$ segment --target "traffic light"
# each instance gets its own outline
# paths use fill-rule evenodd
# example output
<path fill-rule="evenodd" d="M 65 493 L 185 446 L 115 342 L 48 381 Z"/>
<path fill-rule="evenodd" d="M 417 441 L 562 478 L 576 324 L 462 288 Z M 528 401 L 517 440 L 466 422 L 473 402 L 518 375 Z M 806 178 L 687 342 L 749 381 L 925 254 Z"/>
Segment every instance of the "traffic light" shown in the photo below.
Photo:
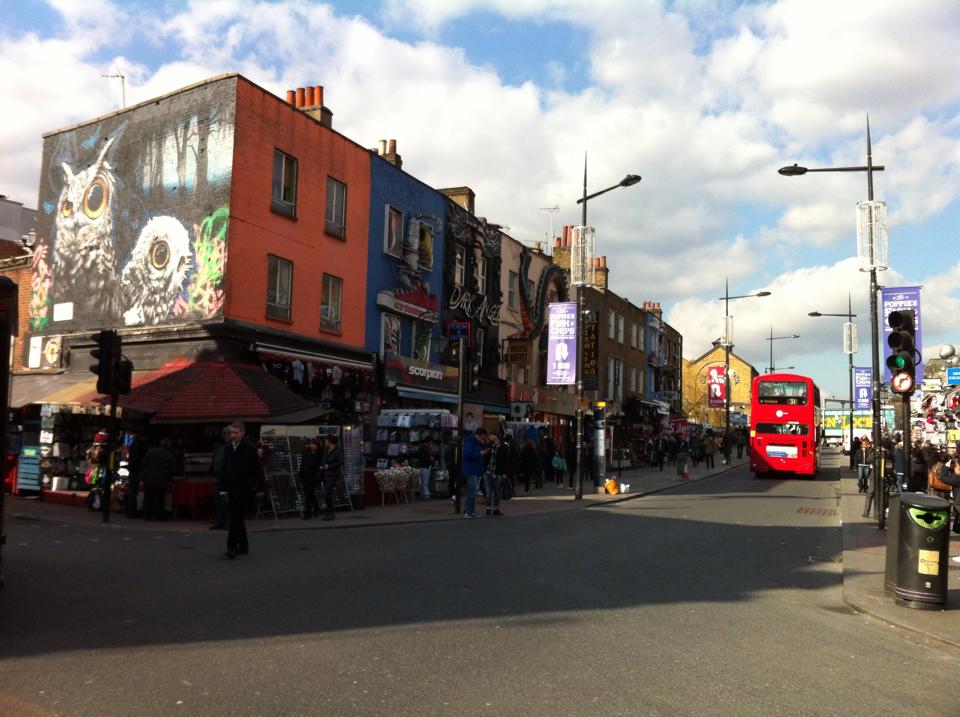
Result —
<path fill-rule="evenodd" d="M 912 391 L 916 382 L 916 366 L 915 315 L 912 310 L 901 310 L 891 312 L 888 318 L 888 324 L 892 330 L 888 337 L 888 345 L 892 352 L 885 362 L 891 373 L 891 389 L 897 393 L 908 393 Z"/>
<path fill-rule="evenodd" d="M 479 375 L 480 367 L 478 363 L 475 362 L 470 364 L 470 377 L 469 390 L 472 392 L 479 390 L 480 384 L 480 380 Z"/>
<path fill-rule="evenodd" d="M 98 346 L 91 351 L 91 356 L 96 360 L 89 369 L 98 376 L 96 390 L 102 394 L 109 394 L 114 390 L 121 354 L 121 343 L 120 338 L 116 331 L 110 330 L 103 330 L 90 337 Z"/>
<path fill-rule="evenodd" d="M 133 365 L 131 361 L 125 357 L 121 356 L 115 376 L 114 385 L 114 389 L 116 393 L 126 395 L 130 393 L 132 385 L 132 381 Z"/>

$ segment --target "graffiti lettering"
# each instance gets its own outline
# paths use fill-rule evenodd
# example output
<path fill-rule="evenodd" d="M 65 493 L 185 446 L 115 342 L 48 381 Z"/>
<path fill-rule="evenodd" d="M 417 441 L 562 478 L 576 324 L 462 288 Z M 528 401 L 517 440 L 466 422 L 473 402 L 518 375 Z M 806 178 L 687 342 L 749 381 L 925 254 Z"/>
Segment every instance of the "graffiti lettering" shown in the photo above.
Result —
<path fill-rule="evenodd" d="M 494 303 L 489 301 L 486 296 L 473 293 L 457 285 L 452 291 L 448 303 L 448 308 L 453 310 L 460 309 L 465 313 L 468 318 L 492 325 L 498 325 L 501 302 Z"/>

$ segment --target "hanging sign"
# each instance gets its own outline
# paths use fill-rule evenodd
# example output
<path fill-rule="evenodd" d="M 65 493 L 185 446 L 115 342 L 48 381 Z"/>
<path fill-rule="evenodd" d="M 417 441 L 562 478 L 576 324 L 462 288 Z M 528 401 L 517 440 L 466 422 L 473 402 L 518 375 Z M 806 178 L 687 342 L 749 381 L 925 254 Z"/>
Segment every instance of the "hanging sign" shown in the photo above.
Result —
<path fill-rule="evenodd" d="M 901 310 L 913 310 L 915 319 L 915 346 L 917 351 L 916 372 L 917 377 L 923 377 L 923 363 L 921 358 L 922 344 L 922 329 L 920 291 L 920 286 L 908 286 L 906 287 L 884 287 L 881 292 L 882 308 L 882 314 L 881 318 L 884 332 L 884 339 L 882 343 L 884 348 L 884 359 L 890 357 L 892 350 L 886 340 L 893 330 L 888 323 L 888 318 L 891 312 Z M 891 369 L 886 366 L 884 382 L 890 383 L 892 378 Z"/>
<path fill-rule="evenodd" d="M 872 369 L 869 367 L 854 367 L 854 410 L 870 410 L 873 396 L 872 375 Z"/>
<path fill-rule="evenodd" d="M 708 408 L 724 408 L 726 400 L 726 374 L 724 366 L 710 366 L 708 373 L 707 381 L 708 397 Z"/>
<path fill-rule="evenodd" d="M 577 302 L 557 302 L 549 304 L 548 315 L 547 385 L 572 385 L 576 384 L 577 360 Z"/>
<path fill-rule="evenodd" d="M 596 313 L 588 310 L 584 314 L 581 327 L 583 346 L 582 352 L 583 364 L 581 375 L 584 391 L 598 391 L 598 319 Z"/>

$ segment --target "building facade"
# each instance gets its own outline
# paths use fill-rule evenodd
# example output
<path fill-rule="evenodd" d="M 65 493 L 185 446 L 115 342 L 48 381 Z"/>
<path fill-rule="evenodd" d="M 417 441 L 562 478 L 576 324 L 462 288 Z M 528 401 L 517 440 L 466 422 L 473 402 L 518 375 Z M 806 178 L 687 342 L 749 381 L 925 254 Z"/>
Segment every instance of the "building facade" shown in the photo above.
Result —
<path fill-rule="evenodd" d="M 710 350 L 692 361 L 683 360 L 683 404 L 690 421 L 719 430 L 724 429 L 725 406 L 712 407 L 709 404 L 709 386 L 711 369 L 718 369 L 722 371 L 725 367 L 725 349 L 717 342 Z M 731 351 L 730 356 L 730 406 L 731 426 L 748 426 L 750 416 L 752 381 L 759 373 L 753 366 Z"/>

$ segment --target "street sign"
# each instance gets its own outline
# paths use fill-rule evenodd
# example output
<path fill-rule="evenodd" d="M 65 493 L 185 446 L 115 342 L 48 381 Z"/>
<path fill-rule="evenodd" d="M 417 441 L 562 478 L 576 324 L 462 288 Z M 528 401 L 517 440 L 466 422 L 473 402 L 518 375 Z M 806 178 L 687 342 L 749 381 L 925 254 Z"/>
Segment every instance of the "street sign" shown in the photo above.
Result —
<path fill-rule="evenodd" d="M 947 367 L 947 385 L 960 385 L 960 367 Z"/>
<path fill-rule="evenodd" d="M 469 343 L 470 337 L 470 322 L 448 322 L 448 339 L 451 341 L 457 341 L 462 339 Z"/>
<path fill-rule="evenodd" d="M 910 373 L 903 371 L 894 375 L 891 382 L 891 390 L 900 394 L 905 394 L 911 392 L 914 386 L 914 380 Z"/>

